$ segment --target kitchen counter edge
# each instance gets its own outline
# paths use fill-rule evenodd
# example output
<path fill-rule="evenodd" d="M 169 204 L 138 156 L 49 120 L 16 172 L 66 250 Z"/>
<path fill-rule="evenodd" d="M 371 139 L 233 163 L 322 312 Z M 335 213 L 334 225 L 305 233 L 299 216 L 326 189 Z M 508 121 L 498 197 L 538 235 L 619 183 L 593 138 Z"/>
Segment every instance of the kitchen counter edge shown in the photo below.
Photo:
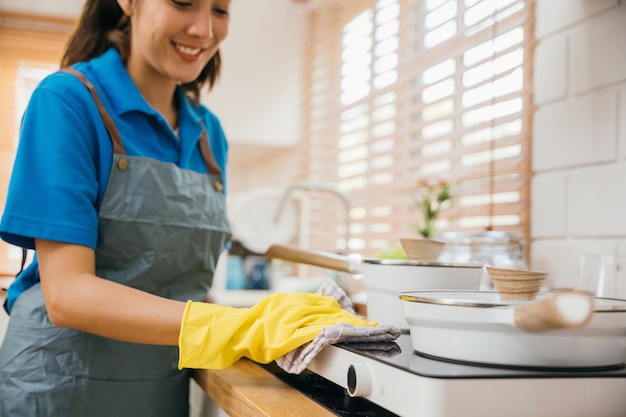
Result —
<path fill-rule="evenodd" d="M 231 417 L 336 417 L 336 415 L 294 388 L 290 387 L 269 371 L 251 360 L 243 358 L 229 368 L 218 370 L 194 370 L 193 378 L 209 397 L 225 412 Z"/>

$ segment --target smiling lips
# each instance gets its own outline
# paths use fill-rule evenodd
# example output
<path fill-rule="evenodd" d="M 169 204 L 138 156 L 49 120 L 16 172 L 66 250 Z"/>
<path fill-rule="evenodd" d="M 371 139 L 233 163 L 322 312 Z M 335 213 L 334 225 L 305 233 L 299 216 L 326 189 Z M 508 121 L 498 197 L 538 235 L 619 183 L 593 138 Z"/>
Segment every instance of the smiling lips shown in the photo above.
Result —
<path fill-rule="evenodd" d="M 200 48 L 196 48 L 175 43 L 174 44 L 175 49 L 179 56 L 186 61 L 191 62 L 197 61 L 204 49 Z"/>

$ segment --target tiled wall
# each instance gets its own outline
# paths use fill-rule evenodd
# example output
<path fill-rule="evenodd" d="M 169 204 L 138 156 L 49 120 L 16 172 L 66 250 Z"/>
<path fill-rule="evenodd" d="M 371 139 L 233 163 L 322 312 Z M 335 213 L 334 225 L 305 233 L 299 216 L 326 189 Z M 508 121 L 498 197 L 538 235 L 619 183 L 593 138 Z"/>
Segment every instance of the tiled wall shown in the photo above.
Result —
<path fill-rule="evenodd" d="M 531 208 L 531 268 L 550 271 L 550 285 L 571 286 L 576 278 L 578 256 L 585 252 L 626 253 L 626 1 L 620 0 L 537 0 L 536 35 L 538 42 L 535 52 L 534 93 L 536 109 L 533 131 L 533 168 L 535 175 L 532 183 Z"/>

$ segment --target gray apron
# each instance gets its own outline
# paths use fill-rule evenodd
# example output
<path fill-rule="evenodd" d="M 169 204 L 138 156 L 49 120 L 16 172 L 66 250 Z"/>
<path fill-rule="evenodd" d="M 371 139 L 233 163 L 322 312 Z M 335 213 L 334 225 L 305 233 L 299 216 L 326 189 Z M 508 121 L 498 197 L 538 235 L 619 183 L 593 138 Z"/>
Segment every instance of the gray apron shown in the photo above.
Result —
<path fill-rule="evenodd" d="M 99 213 L 99 235 L 96 253 L 96 275 L 153 294 L 177 300 L 202 300 L 209 291 L 218 257 L 230 236 L 230 228 L 227 220 L 221 173 L 211 153 L 205 129 L 199 143 L 209 174 L 202 174 L 152 159 L 127 155 L 117 129 L 101 103 L 93 87 L 83 75 L 72 70 L 66 71 L 78 76 L 90 90 L 99 108 L 114 146 L 114 159 L 108 186 Z M 0 351 L 0 417 L 37 416 L 78 417 L 188 417 L 189 370 L 178 371 L 178 347 L 127 343 L 52 325 L 47 315 L 40 284 L 36 284 L 18 297 L 13 306 L 3 346 Z"/>

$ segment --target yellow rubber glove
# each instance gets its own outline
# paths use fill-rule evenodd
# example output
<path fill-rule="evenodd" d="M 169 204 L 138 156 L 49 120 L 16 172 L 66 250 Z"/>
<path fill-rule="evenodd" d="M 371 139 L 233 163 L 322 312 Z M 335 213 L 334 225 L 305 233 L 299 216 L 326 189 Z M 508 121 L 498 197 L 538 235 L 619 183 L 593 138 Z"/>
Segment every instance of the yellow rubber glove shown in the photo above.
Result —
<path fill-rule="evenodd" d="M 179 369 L 186 368 L 222 369 L 231 365 L 244 356 L 260 363 L 268 363 L 306 343 L 311 342 L 324 327 L 342 323 L 346 323 L 357 326 L 375 326 L 375 322 L 367 322 L 342 309 L 334 298 L 308 293 L 277 293 L 269 296 L 250 308 L 235 308 L 200 302 L 188 302 L 182 319 L 179 340 Z"/>

